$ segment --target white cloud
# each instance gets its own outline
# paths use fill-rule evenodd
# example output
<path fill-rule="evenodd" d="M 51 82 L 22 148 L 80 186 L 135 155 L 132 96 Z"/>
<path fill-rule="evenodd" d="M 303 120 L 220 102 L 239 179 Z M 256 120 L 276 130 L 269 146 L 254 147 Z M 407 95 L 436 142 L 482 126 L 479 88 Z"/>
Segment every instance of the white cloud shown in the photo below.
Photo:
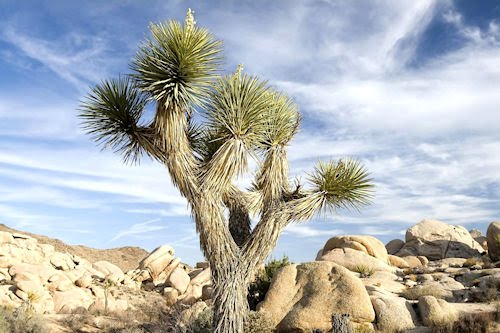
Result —
<path fill-rule="evenodd" d="M 118 232 L 109 242 L 109 244 L 121 238 L 126 237 L 134 236 L 135 237 L 146 234 L 166 229 L 168 228 L 165 226 L 157 225 L 153 224 L 160 221 L 160 219 L 153 219 L 148 221 L 140 223 L 133 224 L 129 227 Z"/>
<path fill-rule="evenodd" d="M 333 236 L 338 235 L 343 233 L 344 231 L 340 229 L 333 229 L 325 230 L 321 229 L 305 224 L 289 224 L 284 231 L 284 234 L 291 234 L 295 236 L 302 237 L 312 237 L 329 236 Z"/>

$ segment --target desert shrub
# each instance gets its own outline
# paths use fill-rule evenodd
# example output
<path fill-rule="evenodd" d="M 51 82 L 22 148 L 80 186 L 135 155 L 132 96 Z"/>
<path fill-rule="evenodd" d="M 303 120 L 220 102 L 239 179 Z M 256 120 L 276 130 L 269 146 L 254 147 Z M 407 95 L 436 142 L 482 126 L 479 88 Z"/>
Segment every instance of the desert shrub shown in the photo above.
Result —
<path fill-rule="evenodd" d="M 359 273 L 362 278 L 364 277 L 368 277 L 372 275 L 374 271 L 373 268 L 370 267 L 366 265 L 356 265 L 352 270 L 358 273 Z"/>
<path fill-rule="evenodd" d="M 464 267 L 470 267 L 476 265 L 482 265 L 483 263 L 481 259 L 480 258 L 472 257 L 471 258 L 467 258 L 463 264 L 461 265 Z"/>
<path fill-rule="evenodd" d="M 448 323 L 438 326 L 432 328 L 432 333 L 493 333 L 492 323 L 494 320 L 494 315 L 487 313 L 474 313 L 472 314 L 462 315 L 459 319 L 454 322 Z"/>
<path fill-rule="evenodd" d="M 265 314 L 260 312 L 250 311 L 246 323 L 245 321 L 244 333 L 273 333 L 275 328 L 270 318 Z M 213 310 L 210 308 L 208 308 L 199 315 L 193 322 L 188 324 L 187 327 L 186 332 L 191 333 L 208 333 L 212 332 Z"/>
<path fill-rule="evenodd" d="M 487 279 L 484 286 L 479 287 L 471 289 L 471 301 L 476 302 L 488 302 L 495 301 L 499 299 L 500 287 L 500 279 L 492 277 Z"/>
<path fill-rule="evenodd" d="M 189 323 L 188 328 L 189 328 L 188 332 L 197 333 L 210 333 L 212 329 L 213 317 L 213 312 L 211 308 L 207 308 L 207 309 L 200 313 L 200 315 L 191 323 Z"/>
<path fill-rule="evenodd" d="M 275 331 L 275 328 L 269 316 L 264 313 L 260 312 L 250 311 L 246 323 L 245 321 L 245 326 L 244 333 L 271 333 Z"/>
<path fill-rule="evenodd" d="M 258 303 L 264 300 L 266 294 L 269 289 L 271 281 L 276 272 L 281 268 L 290 264 L 289 258 L 285 254 L 281 260 L 274 259 L 268 262 L 263 269 L 256 274 L 255 280 L 249 286 L 248 293 L 247 297 L 250 309 L 255 310 Z"/>
<path fill-rule="evenodd" d="M 433 296 L 437 298 L 442 298 L 445 296 L 443 291 L 441 289 L 431 286 L 416 286 L 416 287 L 405 289 L 401 294 L 401 296 L 407 299 L 412 300 L 418 300 L 419 297 L 424 296 Z"/>
<path fill-rule="evenodd" d="M 0 333 L 49 333 L 49 329 L 46 325 L 42 317 L 31 311 L 30 311 L 28 307 L 22 306 L 14 310 L 11 310 L 4 307 L 0 307 Z"/>

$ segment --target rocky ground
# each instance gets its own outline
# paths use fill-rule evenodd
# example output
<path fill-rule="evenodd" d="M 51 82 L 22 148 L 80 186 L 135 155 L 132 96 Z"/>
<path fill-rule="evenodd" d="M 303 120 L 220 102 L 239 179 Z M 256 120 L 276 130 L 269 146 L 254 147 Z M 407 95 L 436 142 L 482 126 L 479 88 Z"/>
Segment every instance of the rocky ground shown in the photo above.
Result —
<path fill-rule="evenodd" d="M 314 262 L 287 265 L 276 273 L 263 302 L 259 303 L 251 318 L 260 322 L 248 332 L 271 332 L 272 327 L 278 332 L 330 332 L 332 327 L 331 319 L 334 314 L 347 314 L 356 332 L 500 332 L 499 316 L 500 264 L 500 222 L 491 223 L 485 237 L 478 232 L 432 220 L 424 220 L 407 230 L 405 240 L 394 240 L 385 245 L 374 237 L 350 235 L 333 237 L 326 242 Z M 210 269 L 204 261 L 192 267 L 184 264 L 174 255 L 174 249 L 167 245 L 161 246 L 143 257 L 133 269 L 123 270 L 115 263 L 103 260 L 91 261 L 70 251 L 60 251 L 71 247 L 58 247 L 20 232 L 0 231 L 0 305 L 17 315 L 22 308 L 29 318 L 38 314 L 50 332 L 209 332 L 200 328 L 200 323 L 210 307 L 212 290 L 210 278 Z"/>

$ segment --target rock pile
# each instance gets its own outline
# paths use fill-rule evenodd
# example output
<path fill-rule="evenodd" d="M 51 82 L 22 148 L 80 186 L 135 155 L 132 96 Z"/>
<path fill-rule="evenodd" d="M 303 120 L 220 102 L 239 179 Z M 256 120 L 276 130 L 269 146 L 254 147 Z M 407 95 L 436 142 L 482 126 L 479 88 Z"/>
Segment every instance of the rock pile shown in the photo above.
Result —
<path fill-rule="evenodd" d="M 101 311 L 124 311 L 134 306 L 134 291 L 143 290 L 152 290 L 162 293 L 171 304 L 181 301 L 190 304 L 194 303 L 203 296 L 203 287 L 210 286 L 210 270 L 205 263 L 200 263 L 194 270 L 181 263 L 178 258 L 174 258 L 174 250 L 168 246 L 161 246 L 143 259 L 137 269 L 125 272 L 115 265 L 106 261 L 90 262 L 77 256 L 55 251 L 53 246 L 48 244 L 39 244 L 35 238 L 19 233 L 0 232 L 0 304 L 14 308 L 27 304 L 39 313 L 71 313 L 78 309 Z M 118 287 L 126 291 L 118 293 L 110 287 Z"/>
<path fill-rule="evenodd" d="M 500 263 L 494 252 L 487 255 L 486 250 L 496 248 L 489 239 L 498 239 L 500 222 L 490 224 L 487 235 L 488 243 L 487 248 L 482 246 L 484 236 L 476 231 L 473 236 L 462 227 L 449 225 L 435 220 L 424 220 L 406 231 L 406 241 L 392 240 L 385 246 L 375 237 L 358 235 L 338 236 L 329 239 L 318 253 L 316 262 L 285 266 L 274 278 L 265 299 L 257 308 L 274 320 L 278 332 L 310 332 L 314 330 L 328 331 L 331 327 L 331 318 L 334 313 L 348 314 L 355 324 L 383 332 L 415 331 L 426 332 L 426 327 L 446 324 L 455 321 L 463 313 L 481 313 L 492 314 L 497 311 L 492 301 L 498 300 L 500 295 Z"/>
<path fill-rule="evenodd" d="M 332 315 L 347 314 L 354 325 L 383 332 L 426 332 L 426 327 L 440 325 L 454 321 L 465 313 L 494 313 L 499 310 L 490 302 L 500 298 L 500 222 L 494 222 L 489 226 L 486 237 L 476 230 L 470 232 L 459 226 L 452 226 L 435 220 L 424 220 L 407 230 L 405 240 L 393 240 L 385 245 L 374 237 L 361 235 L 345 235 L 330 238 L 318 253 L 316 261 L 285 266 L 275 274 L 264 300 L 257 307 L 258 313 L 269 319 L 279 332 L 330 331 Z M 137 268 L 124 272 L 114 264 L 102 260 L 92 263 L 78 256 L 56 251 L 52 245 L 40 244 L 36 239 L 20 233 L 0 232 L 0 305 L 16 308 L 26 304 L 37 312 L 47 314 L 68 313 L 83 309 L 96 313 L 141 309 L 141 301 L 150 303 L 154 297 L 164 304 L 187 308 L 181 316 L 194 318 L 208 307 L 212 298 L 211 272 L 207 262 L 198 263 L 193 268 L 181 262 L 171 246 L 164 245 L 157 248 L 141 260 Z"/>

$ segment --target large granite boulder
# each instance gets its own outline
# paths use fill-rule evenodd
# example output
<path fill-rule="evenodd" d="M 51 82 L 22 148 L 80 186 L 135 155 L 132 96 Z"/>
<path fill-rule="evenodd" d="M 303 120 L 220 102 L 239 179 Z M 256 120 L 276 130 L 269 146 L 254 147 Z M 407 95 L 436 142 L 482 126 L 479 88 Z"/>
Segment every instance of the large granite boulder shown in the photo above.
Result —
<path fill-rule="evenodd" d="M 423 296 L 419 298 L 418 303 L 419 308 L 423 323 L 427 326 L 443 326 L 448 325 L 452 323 L 458 319 L 458 313 L 449 303 L 442 299 L 437 299 L 433 296 Z"/>
<path fill-rule="evenodd" d="M 330 251 L 329 251 L 323 255 L 320 259 L 320 261 L 327 261 L 334 262 L 352 271 L 356 272 L 360 272 L 361 270 L 378 271 L 387 271 L 391 272 L 395 270 L 395 267 L 392 267 L 388 264 L 383 261 L 369 255 L 364 252 L 352 249 L 353 248 L 336 248 Z"/>
<path fill-rule="evenodd" d="M 388 254 L 393 255 L 399 251 L 404 245 L 405 243 L 403 240 L 399 239 L 394 239 L 390 241 L 385 245 Z"/>
<path fill-rule="evenodd" d="M 375 237 L 362 235 L 363 236 L 353 235 L 347 235 L 345 236 L 339 236 L 333 237 L 328 240 L 323 248 L 323 255 L 327 254 L 330 251 L 337 248 L 350 248 L 359 251 L 363 252 L 386 263 L 388 262 L 388 254 L 386 249 L 383 243 Z"/>
<path fill-rule="evenodd" d="M 494 261 L 499 261 L 500 259 L 500 222 L 492 222 L 489 226 L 487 230 L 487 242 L 488 250 L 490 258 Z"/>
<path fill-rule="evenodd" d="M 265 312 L 277 327 L 277 332 L 311 332 L 314 328 L 326 331 L 331 330 L 331 319 L 333 314 L 337 313 L 350 315 L 352 321 L 359 323 L 372 322 L 376 317 L 368 294 L 361 280 L 343 267 L 332 262 L 324 262 L 318 261 L 308 263 L 287 265 L 277 272 L 272 282 L 264 301 L 258 305 L 258 311 Z"/>
<path fill-rule="evenodd" d="M 174 258 L 174 250 L 171 246 L 167 245 L 162 245 L 154 250 L 146 257 L 139 263 L 139 268 L 143 270 L 148 270 L 152 279 L 155 280 L 162 280 L 163 283 L 169 276 L 164 276 L 160 278 L 160 276 L 169 266 L 172 267 L 171 263 Z M 171 269 L 170 274 L 176 266 Z M 159 285 L 160 281 L 158 281 Z"/>
<path fill-rule="evenodd" d="M 405 299 L 400 297 L 382 296 L 377 297 L 371 297 L 372 303 L 376 314 L 377 328 L 382 332 L 399 332 L 409 330 L 415 328 L 415 322 L 417 322 L 417 316 L 410 303 Z"/>
<path fill-rule="evenodd" d="M 472 237 L 464 227 L 451 225 L 435 220 L 424 219 L 424 220 L 408 229 L 405 237 L 406 241 L 403 247 L 398 251 L 396 255 L 401 256 L 424 256 L 431 260 L 436 260 L 453 257 L 456 258 L 466 258 L 478 256 L 484 252 L 483 247 L 477 242 Z"/>

